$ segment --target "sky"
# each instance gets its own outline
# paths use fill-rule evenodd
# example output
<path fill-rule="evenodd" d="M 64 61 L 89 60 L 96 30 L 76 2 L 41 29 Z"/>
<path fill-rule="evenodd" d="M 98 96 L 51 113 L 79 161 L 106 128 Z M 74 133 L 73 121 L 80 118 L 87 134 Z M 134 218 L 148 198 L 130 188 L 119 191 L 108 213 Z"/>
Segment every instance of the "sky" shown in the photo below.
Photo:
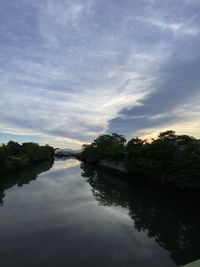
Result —
<path fill-rule="evenodd" d="M 116 132 L 125 135 L 128 140 L 134 136 L 147 137 L 155 136 L 158 132 L 170 129 L 174 130 L 179 134 L 189 134 L 200 139 L 200 0 L 64 0 L 0 0 L 0 144 L 11 140 L 22 142 L 32 141 L 43 144 L 48 144 L 58 147 L 80 148 L 83 143 L 88 143 L 101 134 Z"/>

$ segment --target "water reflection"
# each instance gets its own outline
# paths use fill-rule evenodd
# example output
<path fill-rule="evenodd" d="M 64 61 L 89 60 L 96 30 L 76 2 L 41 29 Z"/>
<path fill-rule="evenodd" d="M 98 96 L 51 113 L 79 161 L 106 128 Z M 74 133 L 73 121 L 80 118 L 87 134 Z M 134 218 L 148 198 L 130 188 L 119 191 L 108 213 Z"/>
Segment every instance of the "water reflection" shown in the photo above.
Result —
<path fill-rule="evenodd" d="M 80 162 L 79 161 L 74 159 L 74 157 L 55 157 L 55 160 L 56 164 L 54 164 L 53 169 L 56 170 L 68 170 L 66 169 L 71 168 L 76 167 L 80 165 Z"/>
<path fill-rule="evenodd" d="M 163 193 L 136 183 L 131 185 L 119 179 L 100 170 L 84 165 L 79 168 L 80 162 L 74 159 L 67 159 L 66 161 L 56 160 L 52 168 L 52 163 L 46 163 L 35 166 L 23 171 L 8 175 L 0 181 L 1 200 L 4 204 L 0 211 L 0 257 L 2 266 L 11 267 L 36 267 L 65 266 L 78 267 L 86 266 L 91 267 L 95 266 L 144 267 L 173 267 L 177 264 L 184 264 L 199 257 L 199 241 L 200 234 L 199 230 L 198 205 L 177 195 Z"/>
<path fill-rule="evenodd" d="M 178 266 L 185 264 L 200 258 L 200 227 L 199 202 L 193 199 L 191 200 L 189 195 L 186 197 L 176 192 L 172 193 L 166 192 L 161 192 L 157 189 L 149 187 L 137 182 L 132 183 L 131 185 L 106 173 L 99 169 L 95 169 L 91 166 L 82 164 L 82 176 L 86 178 L 87 182 L 91 185 L 93 195 L 100 205 L 107 206 L 119 206 L 127 208 L 130 216 L 133 221 L 134 227 L 139 231 L 147 231 L 149 237 L 153 237 L 158 244 L 169 252 L 171 257 Z"/>
<path fill-rule="evenodd" d="M 48 161 L 32 166 L 28 167 L 20 171 L 9 173 L 4 175 L 0 177 L 0 204 L 3 205 L 3 200 L 5 196 L 5 191 L 10 188 L 17 185 L 17 186 L 21 187 L 25 184 L 29 184 L 31 181 L 36 179 L 39 174 L 47 171 L 52 168 L 54 162 Z"/>

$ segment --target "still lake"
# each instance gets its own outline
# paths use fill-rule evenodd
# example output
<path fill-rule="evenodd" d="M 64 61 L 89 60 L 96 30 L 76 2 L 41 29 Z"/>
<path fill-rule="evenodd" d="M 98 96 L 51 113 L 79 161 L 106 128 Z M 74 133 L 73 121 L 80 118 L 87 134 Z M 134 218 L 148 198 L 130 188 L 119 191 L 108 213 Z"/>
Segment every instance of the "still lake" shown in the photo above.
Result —
<path fill-rule="evenodd" d="M 78 266 L 110 267 L 114 266 L 118 267 L 170 267 L 182 265 L 200 258 L 200 226 L 199 205 L 198 201 L 190 201 L 185 197 L 176 193 L 162 192 L 158 189 L 137 182 L 128 183 L 122 179 L 116 179 L 115 175 L 81 164 L 77 159 L 68 159 L 64 160 L 55 160 L 54 164 L 48 163 L 43 163 L 25 170 L 7 175 L 0 180 L 0 267 L 54 267 L 61 266 L 74 267 Z"/>

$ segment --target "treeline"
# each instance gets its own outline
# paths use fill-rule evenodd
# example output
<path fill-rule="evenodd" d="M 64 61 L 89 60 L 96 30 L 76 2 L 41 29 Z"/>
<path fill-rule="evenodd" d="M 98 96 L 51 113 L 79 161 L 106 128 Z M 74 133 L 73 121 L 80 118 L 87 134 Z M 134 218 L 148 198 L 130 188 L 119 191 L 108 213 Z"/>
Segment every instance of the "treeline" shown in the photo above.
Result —
<path fill-rule="evenodd" d="M 173 183 L 183 188 L 186 187 L 191 187 L 200 189 L 200 140 L 187 135 L 177 135 L 174 131 L 170 130 L 169 131 L 161 132 L 156 139 L 153 139 L 149 142 L 136 137 L 127 142 L 124 136 L 114 133 L 111 135 L 101 135 L 90 144 L 85 144 L 82 149 L 81 158 L 84 161 L 93 162 L 97 162 L 102 159 L 110 161 L 123 161 L 127 171 L 139 177 L 144 177 L 150 180 L 157 181 L 164 183 Z"/>
<path fill-rule="evenodd" d="M 20 144 L 16 142 L 10 141 L 6 144 L 4 144 L 0 146 L 0 174 L 6 172 L 22 168 L 42 161 L 47 160 L 52 160 L 54 156 L 54 151 L 53 147 L 47 146 L 49 145 L 41 146 L 32 142 Z"/>

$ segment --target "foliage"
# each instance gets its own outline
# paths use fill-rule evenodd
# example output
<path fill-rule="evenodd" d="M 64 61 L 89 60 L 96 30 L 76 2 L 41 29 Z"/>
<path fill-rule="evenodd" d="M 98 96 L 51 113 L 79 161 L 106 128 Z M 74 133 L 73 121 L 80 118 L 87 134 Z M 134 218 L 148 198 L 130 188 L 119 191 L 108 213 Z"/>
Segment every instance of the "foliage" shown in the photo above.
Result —
<path fill-rule="evenodd" d="M 0 174 L 4 172 L 10 171 L 24 167 L 39 162 L 49 159 L 53 159 L 54 152 L 53 148 L 47 145 L 43 146 L 39 146 L 38 144 L 34 143 L 23 143 L 22 145 L 16 142 L 10 141 L 5 145 L 6 144 L 4 144 L 0 146 Z"/>
<path fill-rule="evenodd" d="M 193 137 L 185 135 L 177 135 L 174 131 L 170 130 L 159 134 L 157 139 L 152 139 L 152 141 L 148 142 L 137 137 L 135 137 L 126 143 L 124 136 L 116 134 L 99 136 L 94 142 L 89 145 L 84 145 L 82 151 L 81 158 L 86 161 L 95 162 L 99 161 L 100 159 L 113 160 L 124 160 L 128 171 L 136 175 L 145 176 L 147 179 L 164 183 L 174 183 L 183 188 L 186 187 L 200 188 L 200 140 L 196 139 Z"/>
<path fill-rule="evenodd" d="M 126 141 L 125 137 L 123 135 L 119 135 L 119 134 L 114 133 L 111 135 L 101 135 L 90 144 L 83 145 L 83 150 L 81 156 L 83 160 L 87 160 L 88 161 L 93 162 L 97 161 L 101 159 L 120 160 L 124 159 L 124 145 Z"/>

